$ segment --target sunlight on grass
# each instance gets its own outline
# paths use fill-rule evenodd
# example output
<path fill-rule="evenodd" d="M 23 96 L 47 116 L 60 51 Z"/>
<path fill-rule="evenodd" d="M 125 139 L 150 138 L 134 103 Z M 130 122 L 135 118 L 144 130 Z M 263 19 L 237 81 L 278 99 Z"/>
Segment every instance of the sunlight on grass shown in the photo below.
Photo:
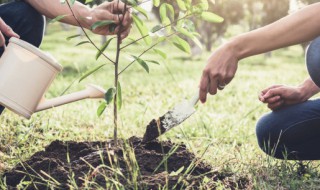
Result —
<path fill-rule="evenodd" d="M 308 76 L 305 67 L 302 49 L 298 46 L 287 48 L 273 52 L 273 56 L 267 60 L 263 55 L 251 57 L 240 62 L 236 78 L 226 88 L 215 96 L 210 96 L 206 104 L 198 104 L 196 113 L 182 124 L 164 135 L 161 139 L 169 139 L 176 142 L 184 142 L 187 147 L 198 155 L 208 146 L 202 157 L 214 167 L 247 175 L 258 189 L 273 189 L 277 188 L 294 189 L 311 189 L 317 187 L 320 183 L 313 177 L 318 175 L 318 162 L 312 162 L 308 164 L 310 169 L 307 176 L 298 177 L 294 175 L 298 167 L 296 162 L 286 162 L 267 157 L 258 147 L 255 135 L 255 124 L 261 115 L 269 111 L 266 106 L 262 105 L 257 98 L 259 91 L 273 84 L 282 84 L 297 85 Z M 119 133 L 121 137 L 126 138 L 133 136 L 142 137 L 146 126 L 151 120 L 162 115 L 176 104 L 186 98 L 191 98 L 193 94 L 197 92 L 198 84 L 204 65 L 209 53 L 203 53 L 200 58 L 194 59 L 185 54 L 179 53 L 173 47 L 162 43 L 159 48 L 169 54 L 168 59 L 161 61 L 161 65 L 150 65 L 149 75 L 137 64 L 127 70 L 120 78 L 123 91 L 123 107 L 120 111 Z M 96 113 L 100 100 L 86 100 L 37 113 L 28 121 L 6 110 L 0 119 L 1 125 L 0 142 L 0 174 L 6 169 L 10 169 L 21 160 L 26 159 L 54 140 L 93 141 L 110 139 L 113 134 L 112 108 L 108 107 L 103 115 L 99 118 Z M 76 34 L 77 30 L 61 31 L 59 25 L 55 24 L 49 30 L 40 48 L 51 53 L 64 67 L 64 71 L 58 75 L 48 92 L 47 97 L 54 97 L 60 95 L 72 82 L 76 80 L 67 93 L 82 89 L 89 83 L 99 84 L 107 89 L 113 85 L 113 64 L 109 64 L 95 74 L 78 83 L 77 79 L 90 68 L 106 62 L 102 56 L 97 62 L 95 58 L 96 50 L 88 44 L 74 47 L 82 39 L 73 39 L 67 42 L 66 37 Z M 134 45 L 125 51 L 128 53 L 140 52 L 145 48 L 141 45 Z M 152 53 L 146 54 L 145 58 L 161 60 L 158 56 Z M 121 59 L 120 68 L 124 68 L 129 62 L 125 57 Z M 114 47 L 105 52 L 109 55 L 114 55 Z M 94 39 L 98 44 L 101 37 L 95 35 Z M 1 178 L 0 187 L 4 186 Z M 132 176 L 133 181 L 138 174 Z M 129 43 L 125 40 L 123 44 Z"/>

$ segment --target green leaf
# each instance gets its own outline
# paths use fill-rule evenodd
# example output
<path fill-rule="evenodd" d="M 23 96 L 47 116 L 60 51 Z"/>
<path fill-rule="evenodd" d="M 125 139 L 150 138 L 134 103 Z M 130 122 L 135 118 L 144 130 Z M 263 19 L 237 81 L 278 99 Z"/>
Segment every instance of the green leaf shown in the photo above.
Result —
<path fill-rule="evenodd" d="M 149 45 L 153 42 L 152 41 L 150 37 L 149 35 L 148 37 L 148 29 L 147 28 L 139 17 L 134 14 L 132 14 L 132 16 L 133 20 L 141 35 L 141 36 L 147 36 L 147 37 L 144 38 L 145 43 L 148 45 Z"/>
<path fill-rule="evenodd" d="M 99 106 L 97 110 L 97 116 L 100 117 L 105 110 L 107 105 L 106 104 L 105 102 L 102 102 Z"/>
<path fill-rule="evenodd" d="M 70 0 L 72 6 L 74 4 L 76 0 Z"/>
<path fill-rule="evenodd" d="M 208 0 L 200 0 L 200 3 L 197 5 L 204 11 L 209 9 L 209 7 Z"/>
<path fill-rule="evenodd" d="M 68 39 L 68 41 L 74 38 L 81 36 L 80 34 L 76 34 L 78 35 L 73 35 L 66 38 L 67 41 Z"/>
<path fill-rule="evenodd" d="M 93 0 L 85 0 L 85 4 L 87 4 L 93 2 Z"/>
<path fill-rule="evenodd" d="M 153 60 L 144 60 L 147 62 L 153 63 L 159 65 L 161 64 L 157 61 Z"/>
<path fill-rule="evenodd" d="M 166 36 L 162 35 L 158 37 L 157 42 L 158 43 L 165 41 L 167 38 Z"/>
<path fill-rule="evenodd" d="M 169 175 L 170 176 L 177 176 L 184 170 L 184 166 L 183 166 L 176 171 L 172 171 Z"/>
<path fill-rule="evenodd" d="M 139 12 L 143 15 L 145 15 L 143 16 L 147 19 L 149 19 L 148 15 L 145 9 L 142 8 L 138 6 L 136 6 L 132 8 L 136 9 L 135 10 Z"/>
<path fill-rule="evenodd" d="M 49 21 L 49 23 L 53 23 L 61 20 L 67 16 L 68 15 L 60 15 L 58 16 L 53 19 Z"/>
<path fill-rule="evenodd" d="M 165 19 L 166 17 L 167 19 L 167 7 L 165 3 L 161 4 L 161 5 L 159 9 L 159 12 L 161 21 L 162 23 Z"/>
<path fill-rule="evenodd" d="M 89 41 L 84 41 L 80 42 L 74 46 L 79 46 L 83 44 L 90 43 L 92 42 Z"/>
<path fill-rule="evenodd" d="M 162 20 L 162 24 L 166 26 L 171 24 L 171 22 L 169 18 L 167 17 L 166 17 Z M 171 26 L 169 26 L 167 27 L 166 28 L 168 32 L 171 30 Z"/>
<path fill-rule="evenodd" d="M 165 3 L 166 6 L 168 11 L 169 11 L 169 14 L 168 14 L 171 19 L 174 20 L 174 14 L 175 12 L 173 6 L 171 4 Z"/>
<path fill-rule="evenodd" d="M 136 6 L 138 2 L 137 0 L 126 0 L 122 2 L 126 2 L 128 5 L 132 6 Z"/>
<path fill-rule="evenodd" d="M 156 8 L 157 7 L 160 5 L 160 0 L 153 0 L 153 4 Z"/>
<path fill-rule="evenodd" d="M 209 12 L 202 12 L 200 16 L 200 17 L 206 21 L 216 23 L 220 23 L 224 21 L 225 20 L 221 17 L 213 13 Z"/>
<path fill-rule="evenodd" d="M 114 21 L 110 20 L 101 20 L 103 21 L 98 21 L 93 24 L 92 23 L 91 30 L 95 30 L 97 28 L 102 26 L 106 26 L 114 23 Z"/>
<path fill-rule="evenodd" d="M 167 54 L 162 51 L 158 49 L 155 48 L 152 50 L 163 58 L 166 59 L 167 58 Z"/>
<path fill-rule="evenodd" d="M 203 45 L 202 44 L 199 40 L 198 38 L 194 37 L 193 36 L 192 41 L 201 49 L 203 49 Z"/>
<path fill-rule="evenodd" d="M 198 33 L 194 33 L 190 32 L 184 28 L 178 28 L 177 30 L 182 34 L 190 39 L 201 49 L 204 47 L 202 45 L 198 38 L 197 39 L 195 35 Z"/>
<path fill-rule="evenodd" d="M 105 94 L 105 99 L 107 103 L 107 105 L 111 103 L 114 97 L 115 91 L 116 93 L 116 89 L 113 87 L 111 88 L 109 88 Z"/>
<path fill-rule="evenodd" d="M 133 55 L 131 55 L 144 69 L 145 70 L 149 73 L 149 68 L 146 62 L 140 58 Z"/>
<path fill-rule="evenodd" d="M 154 33 L 162 29 L 164 27 L 161 25 L 157 25 L 153 27 L 150 32 L 153 33 Z"/>
<path fill-rule="evenodd" d="M 176 47 L 185 52 L 189 54 L 191 53 L 191 49 L 189 44 L 187 43 L 189 42 L 187 42 L 181 38 L 177 36 L 176 35 L 173 39 L 173 43 Z"/>
<path fill-rule="evenodd" d="M 95 58 L 96 58 L 97 61 L 98 59 L 106 49 L 110 43 L 115 37 L 111 37 L 113 38 L 108 39 L 99 50 L 98 50 Z"/>
<path fill-rule="evenodd" d="M 183 0 L 176 0 L 179 8 L 184 11 L 187 10 L 185 3 Z"/>
<path fill-rule="evenodd" d="M 189 38 L 193 38 L 195 36 L 193 34 L 184 28 L 179 28 L 176 30 L 185 36 Z"/>
<path fill-rule="evenodd" d="M 100 69 L 107 64 L 103 64 L 101 65 L 100 65 L 88 71 L 83 75 L 81 77 L 79 80 L 79 83 L 86 78 L 92 74 Z"/>
<path fill-rule="evenodd" d="M 122 92 L 120 83 L 118 80 L 117 89 L 117 106 L 119 110 L 121 109 L 122 105 Z"/>

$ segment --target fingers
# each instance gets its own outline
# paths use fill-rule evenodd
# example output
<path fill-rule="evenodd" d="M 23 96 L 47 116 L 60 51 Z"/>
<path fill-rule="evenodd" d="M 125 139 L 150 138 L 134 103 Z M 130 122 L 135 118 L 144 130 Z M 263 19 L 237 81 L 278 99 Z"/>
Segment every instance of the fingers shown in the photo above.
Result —
<path fill-rule="evenodd" d="M 5 44 L 5 39 L 2 33 L 0 31 L 0 47 L 4 46 Z"/>
<path fill-rule="evenodd" d="M 271 89 L 281 87 L 284 85 L 273 85 L 261 91 L 262 94 L 264 94 L 270 90 Z"/>
<path fill-rule="evenodd" d="M 3 35 L 6 35 L 8 37 L 13 37 L 20 38 L 20 36 L 14 32 L 10 26 L 8 25 L 0 18 L 0 46 L 3 47 L 1 46 L 5 45 L 5 39 Z"/>
<path fill-rule="evenodd" d="M 279 87 L 278 88 L 274 88 L 270 89 L 266 92 L 263 94 L 262 92 L 260 99 L 261 97 L 261 101 L 263 102 L 270 98 L 278 95 L 281 96 L 284 91 L 283 92 L 283 88 Z"/>
<path fill-rule="evenodd" d="M 264 103 L 273 104 L 281 100 L 281 96 L 277 95 L 275 96 L 274 96 L 265 100 Z"/>
<path fill-rule="evenodd" d="M 283 105 L 284 107 L 284 102 L 285 104 L 284 100 L 280 99 L 280 100 L 273 103 L 268 104 L 268 108 L 272 110 L 276 110 L 282 107 Z"/>
<path fill-rule="evenodd" d="M 113 30 L 110 30 L 111 25 L 100 27 L 93 31 L 94 33 L 104 35 L 111 35 L 120 33 L 120 36 L 121 40 L 128 36 L 132 26 L 132 17 L 130 11 L 129 12 L 130 7 L 124 4 L 123 2 L 119 1 L 113 1 L 111 2 L 106 2 L 100 5 L 94 9 L 93 13 L 95 16 L 96 20 L 112 20 L 116 26 Z"/>
<path fill-rule="evenodd" d="M 129 25 L 130 27 L 133 21 L 132 17 L 131 12 L 127 10 L 127 12 L 123 15 L 125 15 L 123 21 L 122 20 L 122 24 L 126 29 L 127 27 L 128 29 Z"/>
<path fill-rule="evenodd" d="M 274 110 L 278 109 L 283 106 L 285 101 L 284 102 L 284 98 L 283 100 L 280 95 L 275 95 L 266 99 L 265 98 L 264 99 L 262 94 L 259 95 L 259 100 L 264 103 L 266 103 L 269 109 Z"/>
<path fill-rule="evenodd" d="M 19 38 L 19 35 L 15 33 L 9 25 L 7 25 L 0 17 L 0 31 L 5 35 L 9 37 L 15 37 Z"/>
<path fill-rule="evenodd" d="M 204 70 L 200 81 L 199 98 L 202 103 L 205 103 L 206 101 L 206 100 L 208 89 L 209 78 L 207 77 L 209 77 L 207 72 L 205 71 Z"/>

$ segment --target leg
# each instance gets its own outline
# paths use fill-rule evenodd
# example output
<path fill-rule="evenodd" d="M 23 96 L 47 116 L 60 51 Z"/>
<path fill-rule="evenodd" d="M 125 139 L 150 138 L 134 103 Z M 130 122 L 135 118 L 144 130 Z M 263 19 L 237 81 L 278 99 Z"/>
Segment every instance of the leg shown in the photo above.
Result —
<path fill-rule="evenodd" d="M 8 25 L 19 35 L 21 39 L 30 43 L 35 46 L 39 47 L 42 40 L 44 29 L 44 17 L 36 11 L 33 7 L 26 3 L 22 1 L 4 4 L 0 6 L 0 16 L 4 21 Z M 5 107 L 0 105 L 0 115 Z M 3 52 L 3 48 L 0 48 L 0 57 Z M 8 43 L 9 38 L 5 36 L 6 40 L 6 43 Z"/>
<path fill-rule="evenodd" d="M 267 154 L 280 159 L 314 160 L 320 159 L 320 99 L 312 100 L 299 104 L 287 107 L 277 111 L 274 111 L 263 116 L 258 122 L 256 128 L 256 132 L 260 148 Z"/>

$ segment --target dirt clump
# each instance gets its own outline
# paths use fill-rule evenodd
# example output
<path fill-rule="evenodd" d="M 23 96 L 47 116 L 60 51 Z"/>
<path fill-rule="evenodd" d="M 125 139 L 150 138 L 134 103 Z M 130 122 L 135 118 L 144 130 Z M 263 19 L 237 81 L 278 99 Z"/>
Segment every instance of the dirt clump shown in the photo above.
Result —
<path fill-rule="evenodd" d="M 217 185 L 232 189 L 246 189 L 250 183 L 248 179 L 231 173 L 214 171 L 208 164 L 196 158 L 194 154 L 188 151 L 185 145 L 181 144 L 176 144 L 169 141 L 162 141 L 154 140 L 150 142 L 144 143 L 141 138 L 135 137 L 131 137 L 129 140 L 119 142 L 118 146 L 114 146 L 114 141 L 98 142 L 78 142 L 70 141 L 66 142 L 58 141 L 54 141 L 42 151 L 36 153 L 29 159 L 19 164 L 12 169 L 4 174 L 8 188 L 14 188 L 22 181 L 30 181 L 30 183 L 24 183 L 27 189 L 44 189 L 50 186 L 56 189 L 69 189 L 72 187 L 82 188 L 87 187 L 94 189 L 98 187 L 102 187 L 108 189 L 118 189 L 115 187 L 120 187 L 123 189 L 159 189 L 159 187 L 167 187 L 167 189 L 215 189 Z"/>

